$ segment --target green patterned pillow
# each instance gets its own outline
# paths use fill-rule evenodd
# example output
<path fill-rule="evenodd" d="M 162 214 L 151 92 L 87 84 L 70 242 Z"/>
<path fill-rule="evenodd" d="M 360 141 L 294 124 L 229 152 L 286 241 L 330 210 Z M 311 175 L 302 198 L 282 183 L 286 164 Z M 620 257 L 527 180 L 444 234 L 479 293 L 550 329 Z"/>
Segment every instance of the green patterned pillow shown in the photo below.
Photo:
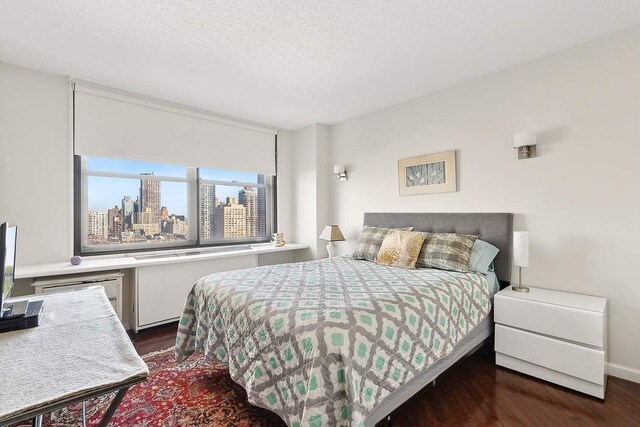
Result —
<path fill-rule="evenodd" d="M 474 243 L 479 236 L 463 235 L 452 233 L 426 233 L 427 235 L 416 264 L 416 268 L 434 268 L 453 271 L 464 272 L 468 272 L 468 266 L 472 248 Z"/>
<path fill-rule="evenodd" d="M 378 254 L 383 241 L 387 234 L 391 229 L 389 228 L 364 226 L 359 238 L 357 245 L 352 255 L 352 259 L 359 259 L 371 261 L 373 262 Z M 412 231 L 414 227 L 407 227 L 403 228 L 397 228 L 394 230 L 408 231 Z"/>

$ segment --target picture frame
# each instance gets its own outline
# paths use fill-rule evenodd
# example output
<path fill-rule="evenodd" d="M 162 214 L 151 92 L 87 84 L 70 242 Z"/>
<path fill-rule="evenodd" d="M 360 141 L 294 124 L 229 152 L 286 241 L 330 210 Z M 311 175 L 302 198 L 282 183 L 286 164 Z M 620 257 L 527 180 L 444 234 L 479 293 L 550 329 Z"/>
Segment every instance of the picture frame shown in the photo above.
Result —
<path fill-rule="evenodd" d="M 399 192 L 400 196 L 452 192 L 457 192 L 456 171 L 456 153 L 454 149 L 450 151 L 408 158 L 398 160 L 398 170 Z"/>

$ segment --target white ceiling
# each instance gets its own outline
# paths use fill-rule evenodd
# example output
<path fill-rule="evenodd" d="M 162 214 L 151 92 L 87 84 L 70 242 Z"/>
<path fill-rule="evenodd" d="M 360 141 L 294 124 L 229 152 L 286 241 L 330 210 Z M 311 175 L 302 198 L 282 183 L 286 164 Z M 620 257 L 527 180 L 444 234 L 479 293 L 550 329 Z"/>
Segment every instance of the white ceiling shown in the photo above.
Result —
<path fill-rule="evenodd" d="M 359 1 L 279 0 L 121 1 L 73 0 L 0 0 L 0 60 L 64 75 L 292 130 L 314 122 L 331 124 L 576 45 L 640 23 L 640 0 L 379 0 Z"/>

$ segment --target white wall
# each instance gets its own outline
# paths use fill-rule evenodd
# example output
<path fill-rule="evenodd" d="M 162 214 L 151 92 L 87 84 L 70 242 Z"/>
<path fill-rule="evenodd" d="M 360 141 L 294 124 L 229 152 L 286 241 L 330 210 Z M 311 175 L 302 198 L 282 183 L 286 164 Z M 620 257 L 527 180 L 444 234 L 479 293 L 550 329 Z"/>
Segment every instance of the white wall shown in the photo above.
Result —
<path fill-rule="evenodd" d="M 310 250 L 298 253 L 297 260 L 303 260 L 327 257 L 326 242 L 319 241 L 318 237 L 325 225 L 329 224 L 330 214 L 330 207 L 327 203 L 329 196 L 329 182 L 328 178 L 329 164 L 329 132 L 327 127 L 319 124 L 313 124 L 297 130 L 292 133 L 292 161 L 291 168 L 293 180 L 292 184 L 293 216 L 293 238 L 296 242 L 310 245 Z"/>
<path fill-rule="evenodd" d="M 609 297 L 609 343 L 611 368 L 616 374 L 640 379 L 640 282 L 638 269 L 640 254 L 640 29 L 635 29 L 505 71 L 338 124 L 330 129 L 332 164 L 346 164 L 350 180 L 332 183 L 333 220 L 340 225 L 349 242 L 340 246 L 343 253 L 352 249 L 361 228 L 363 213 L 367 211 L 412 212 L 514 212 L 516 230 L 529 230 L 531 242 L 530 267 L 523 271 L 523 282 L 531 285 Z M 397 159 L 457 149 L 459 191 L 455 193 L 399 197 L 398 193 Z M 519 161 L 512 145 L 512 134 L 526 130 L 539 131 L 538 158 Z"/>
<path fill-rule="evenodd" d="M 297 242 L 311 244 L 310 249 L 298 255 L 297 260 L 313 259 L 317 257 L 316 237 L 316 169 L 315 165 L 316 153 L 315 137 L 316 133 L 315 125 L 310 125 L 293 132 L 292 147 L 292 155 L 293 159 L 292 168 L 293 179 L 292 186 L 293 214 L 293 239 Z"/>
<path fill-rule="evenodd" d="M 317 125 L 316 132 L 317 155 L 316 160 L 316 186 L 317 190 L 316 199 L 317 211 L 316 223 L 316 243 L 318 246 L 318 254 L 322 257 L 329 256 L 326 248 L 327 242 L 319 240 L 317 238 L 323 230 L 325 226 L 331 224 L 331 220 L 332 208 L 329 202 L 331 191 L 331 183 L 333 168 L 330 157 L 330 150 L 329 127 L 322 125 Z"/>
<path fill-rule="evenodd" d="M 278 135 L 277 142 L 277 162 L 278 166 L 277 177 L 277 190 L 278 200 L 277 213 L 278 231 L 284 233 L 286 241 L 292 242 L 294 222 L 293 211 L 293 173 L 292 169 L 293 159 L 293 149 L 292 145 L 293 135 L 291 131 L 285 130 L 281 130 Z"/>
<path fill-rule="evenodd" d="M 38 72 L 0 62 L 0 221 L 9 221 L 18 224 L 17 261 L 19 265 L 67 260 L 71 253 L 71 204 L 72 182 L 71 166 L 72 160 L 69 129 L 69 88 L 67 78 Z"/>

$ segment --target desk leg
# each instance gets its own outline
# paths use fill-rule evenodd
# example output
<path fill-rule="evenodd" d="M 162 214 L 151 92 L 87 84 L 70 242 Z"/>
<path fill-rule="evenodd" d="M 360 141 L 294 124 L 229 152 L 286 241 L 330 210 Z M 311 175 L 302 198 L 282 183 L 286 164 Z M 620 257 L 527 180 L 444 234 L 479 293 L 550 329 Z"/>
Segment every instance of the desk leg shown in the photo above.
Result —
<path fill-rule="evenodd" d="M 81 416 L 82 420 L 82 427 L 86 427 L 86 402 L 84 401 L 82 401 L 82 412 Z"/>
<path fill-rule="evenodd" d="M 35 417 L 34 417 L 32 422 L 32 426 L 35 427 L 42 427 L 42 425 L 43 415 L 39 415 Z"/>
<path fill-rule="evenodd" d="M 99 424 L 99 427 L 107 427 L 111 419 L 118 407 L 130 387 L 126 387 L 119 390 L 108 408 L 106 412 L 103 416 Z"/>

